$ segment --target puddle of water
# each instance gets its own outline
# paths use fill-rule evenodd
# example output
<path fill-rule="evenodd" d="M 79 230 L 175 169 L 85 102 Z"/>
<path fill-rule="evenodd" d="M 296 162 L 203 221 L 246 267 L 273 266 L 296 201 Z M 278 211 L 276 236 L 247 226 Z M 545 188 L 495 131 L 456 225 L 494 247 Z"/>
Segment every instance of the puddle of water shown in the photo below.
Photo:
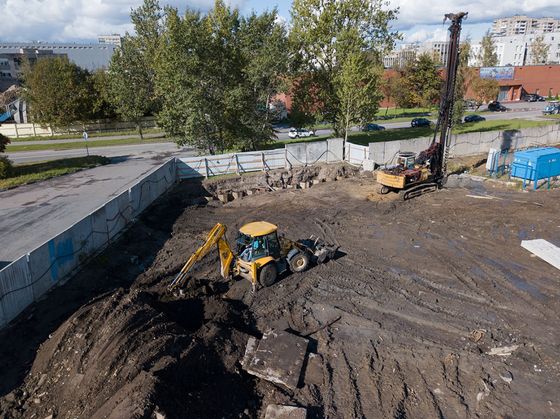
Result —
<path fill-rule="evenodd" d="M 535 298 L 539 299 L 543 299 L 546 297 L 540 291 L 537 287 L 529 283 L 517 275 L 506 268 L 500 263 L 488 258 L 484 258 L 488 263 L 498 269 L 506 278 L 509 282 L 513 284 L 516 288 L 520 290 L 528 293 Z M 519 271 L 520 270 L 524 270 L 524 268 L 520 265 L 513 263 L 512 267 Z"/>

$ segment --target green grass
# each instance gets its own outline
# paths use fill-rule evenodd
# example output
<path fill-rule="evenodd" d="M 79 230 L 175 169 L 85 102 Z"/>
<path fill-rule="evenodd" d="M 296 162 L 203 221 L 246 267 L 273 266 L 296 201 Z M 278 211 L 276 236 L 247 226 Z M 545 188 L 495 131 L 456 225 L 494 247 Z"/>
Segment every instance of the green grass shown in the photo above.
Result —
<path fill-rule="evenodd" d="M 9 137 L 12 143 L 20 142 L 33 141 L 46 141 L 50 140 L 71 139 L 82 139 L 82 133 L 75 133 L 73 134 L 57 134 L 53 136 L 34 136 L 14 138 L 15 137 Z M 125 130 L 123 131 L 92 132 L 88 132 L 89 138 L 93 138 L 113 136 L 130 135 L 138 135 L 138 130 Z M 158 133 L 164 133 L 160 128 L 146 128 L 143 130 L 143 134 Z"/>
<path fill-rule="evenodd" d="M 0 179 L 0 190 L 13 188 L 22 185 L 42 181 L 51 178 L 67 174 L 74 173 L 81 170 L 107 164 L 111 161 L 108 158 L 100 156 L 89 156 L 87 157 L 69 158 L 37 163 L 15 165 L 12 176 L 5 179 Z"/>
<path fill-rule="evenodd" d="M 482 132 L 491 131 L 514 130 L 544 126 L 555 124 L 555 121 L 537 120 L 512 119 L 510 120 L 490 120 L 472 123 L 466 123 L 459 126 L 454 129 L 454 133 L 463 134 L 461 133 Z"/>
<path fill-rule="evenodd" d="M 52 150 L 83 149 L 85 149 L 85 142 L 82 140 L 78 142 L 47 144 L 33 144 L 29 145 L 13 144 L 8 145 L 6 149 L 8 153 L 14 152 L 29 151 Z M 145 144 L 156 143 L 169 142 L 172 140 L 165 138 L 150 138 L 142 140 L 138 138 L 130 138 L 126 139 L 106 140 L 101 140 L 93 142 L 88 142 L 89 149 L 101 147 L 125 145 Z"/>
<path fill-rule="evenodd" d="M 348 140 L 354 144 L 365 145 L 376 142 L 404 140 L 425 137 L 431 137 L 434 133 L 433 124 L 431 128 L 425 127 L 388 129 L 383 131 L 363 132 L 353 132 L 349 134 Z M 463 124 L 455 128 L 453 132 L 459 134 L 478 132 L 513 130 L 556 124 L 556 121 L 550 120 L 535 121 L 531 120 L 514 119 L 512 120 L 497 120 L 476 122 Z M 302 139 L 294 139 L 268 144 L 264 149 L 274 149 L 283 148 L 285 143 L 295 143 L 320 141 L 333 137 L 332 136 L 324 136 L 310 137 Z"/>

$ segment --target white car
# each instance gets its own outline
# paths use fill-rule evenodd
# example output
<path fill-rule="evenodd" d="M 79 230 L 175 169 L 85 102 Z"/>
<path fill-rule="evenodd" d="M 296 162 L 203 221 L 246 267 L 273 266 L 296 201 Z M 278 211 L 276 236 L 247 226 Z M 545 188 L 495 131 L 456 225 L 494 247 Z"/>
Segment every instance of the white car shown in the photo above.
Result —
<path fill-rule="evenodd" d="M 315 133 L 313 130 L 309 130 L 304 128 L 301 129 L 291 128 L 288 134 L 290 138 L 294 139 L 297 138 L 310 137 L 315 135 Z"/>

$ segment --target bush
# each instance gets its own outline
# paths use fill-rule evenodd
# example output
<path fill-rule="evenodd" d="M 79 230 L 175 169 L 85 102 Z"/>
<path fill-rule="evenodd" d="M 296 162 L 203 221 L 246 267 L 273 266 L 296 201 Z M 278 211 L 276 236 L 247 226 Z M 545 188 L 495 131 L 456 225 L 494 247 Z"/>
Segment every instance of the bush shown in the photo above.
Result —
<path fill-rule="evenodd" d="M 10 139 L 2 134 L 0 134 L 0 152 L 4 152 L 8 143 L 10 143 Z"/>
<path fill-rule="evenodd" d="M 9 177 L 13 174 L 13 166 L 11 160 L 4 156 L 0 156 L 0 179 L 5 179 Z"/>

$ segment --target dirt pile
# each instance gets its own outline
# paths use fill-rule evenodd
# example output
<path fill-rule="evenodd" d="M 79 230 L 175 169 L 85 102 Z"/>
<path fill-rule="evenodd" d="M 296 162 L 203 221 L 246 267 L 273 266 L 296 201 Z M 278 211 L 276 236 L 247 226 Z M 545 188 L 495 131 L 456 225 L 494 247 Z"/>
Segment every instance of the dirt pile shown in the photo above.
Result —
<path fill-rule="evenodd" d="M 446 189 L 405 202 L 389 199 L 371 202 L 365 198 L 376 189 L 370 176 L 319 184 L 308 190 L 285 189 L 235 200 L 227 204 L 191 205 L 195 186 L 207 191 L 208 185 L 182 185 L 142 217 L 143 243 L 130 239 L 134 254 L 146 255 L 137 248 L 151 249 L 151 237 L 158 237 L 159 245 L 151 260 L 142 256 L 145 272 L 135 276 L 131 287 L 102 295 L 75 312 L 43 343 L 25 379 L 0 399 L 0 410 L 6 418 L 34 417 L 153 417 L 156 411 L 170 417 L 262 417 L 269 403 L 306 407 L 310 418 L 335 417 L 402 418 L 425 417 L 555 417 L 559 415 L 560 350 L 557 270 L 527 253 L 518 241 L 540 237 L 558 244 L 559 191 L 529 194 L 482 184 L 473 189 Z M 339 258 L 299 274 L 283 275 L 276 284 L 252 294 L 248 281 L 221 281 L 215 253 L 196 266 L 181 299 L 168 295 L 166 286 L 216 222 L 227 224 L 230 242 L 241 225 L 254 220 L 267 220 L 279 226 L 279 231 L 294 239 L 316 235 L 340 246 Z M 310 351 L 297 389 L 289 390 L 245 373 L 240 366 L 248 336 L 259 336 L 271 328 L 307 337 Z M 154 233 L 172 210 L 179 213 L 169 229 Z M 94 278 L 95 267 L 88 267 L 76 277 Z M 0 339 L 0 347 L 8 347 L 7 339 Z M 127 268 L 130 258 L 123 259 L 123 270 Z M 26 331 L 25 320 L 18 327 Z"/>
<path fill-rule="evenodd" d="M 101 297 L 81 308 L 42 345 L 24 385 L 3 399 L 1 410 L 6 417 L 48 416 L 65 417 L 153 417 L 155 412 L 187 412 L 193 416 L 228 416 L 228 412 L 245 410 L 252 402 L 253 410 L 257 408 L 255 390 L 240 375 L 238 362 L 243 353 L 248 335 L 236 329 L 236 324 L 243 325 L 245 321 L 241 313 L 221 299 L 207 295 L 164 302 L 152 293 L 135 290 L 128 292 L 120 290 L 109 295 Z M 219 405 L 213 402 L 214 394 L 222 394 Z M 207 288 L 201 286 L 196 294 L 200 293 Z"/>
<path fill-rule="evenodd" d="M 229 178 L 218 180 L 211 180 L 204 182 L 207 189 L 214 195 L 235 192 L 244 192 L 248 190 L 268 192 L 274 190 L 299 187 L 301 183 L 310 183 L 314 181 L 321 182 L 326 182 L 333 181 L 355 176 L 359 173 L 359 169 L 353 166 L 345 164 L 334 164 L 330 165 L 320 165 L 304 167 L 294 167 L 289 170 L 275 170 L 267 172 L 246 174 L 239 177 Z"/>

